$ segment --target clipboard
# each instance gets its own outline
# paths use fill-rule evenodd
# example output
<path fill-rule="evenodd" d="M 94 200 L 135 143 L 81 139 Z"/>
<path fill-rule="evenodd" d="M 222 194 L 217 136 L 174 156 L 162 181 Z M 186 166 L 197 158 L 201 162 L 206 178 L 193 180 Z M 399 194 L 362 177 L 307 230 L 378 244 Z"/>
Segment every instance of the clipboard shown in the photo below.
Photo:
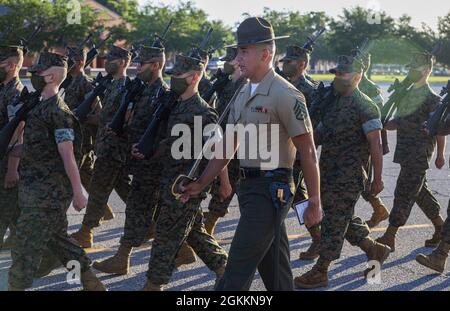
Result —
<path fill-rule="evenodd" d="M 305 199 L 307 200 L 300 201 L 296 203 L 294 203 L 294 209 L 296 213 L 298 221 L 299 221 L 300 225 L 304 225 L 304 214 L 309 205 L 309 200 Z"/>

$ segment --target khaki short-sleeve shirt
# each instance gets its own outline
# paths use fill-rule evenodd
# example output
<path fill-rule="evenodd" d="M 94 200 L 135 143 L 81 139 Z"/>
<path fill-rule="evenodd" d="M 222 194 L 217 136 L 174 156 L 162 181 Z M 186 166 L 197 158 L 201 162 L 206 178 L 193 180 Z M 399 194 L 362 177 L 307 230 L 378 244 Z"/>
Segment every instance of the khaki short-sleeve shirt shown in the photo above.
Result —
<path fill-rule="evenodd" d="M 251 86 L 249 82 L 240 90 L 230 110 L 227 126 L 234 125 L 234 129 L 238 136 L 239 144 L 238 155 L 241 167 L 252 168 L 259 168 L 263 170 L 270 170 L 278 168 L 292 168 L 295 158 L 296 149 L 291 138 L 312 132 L 312 128 L 303 94 L 271 69 L 259 84 L 255 92 L 251 95 Z"/>

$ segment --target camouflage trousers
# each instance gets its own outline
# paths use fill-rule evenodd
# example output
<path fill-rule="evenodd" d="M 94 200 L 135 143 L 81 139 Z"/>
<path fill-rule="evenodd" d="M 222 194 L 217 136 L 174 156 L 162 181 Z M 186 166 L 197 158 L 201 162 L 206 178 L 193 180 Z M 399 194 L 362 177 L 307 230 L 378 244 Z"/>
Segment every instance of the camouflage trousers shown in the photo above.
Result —
<path fill-rule="evenodd" d="M 100 226 L 101 220 L 104 214 L 106 205 L 113 190 L 115 190 L 121 199 L 126 202 L 128 196 L 130 191 L 130 183 L 131 181 L 127 171 L 126 164 L 111 158 L 103 157 L 96 158 L 94 165 L 94 169 L 89 188 L 89 197 L 85 215 L 82 224 L 90 228 L 94 228 Z"/>
<path fill-rule="evenodd" d="M 361 194 L 362 198 L 367 202 L 370 202 L 378 196 L 374 196 L 371 192 L 371 184 L 373 181 L 373 168 L 370 160 L 369 158 L 368 164 L 366 168 L 367 178 L 365 181 L 365 186 L 364 190 Z"/>
<path fill-rule="evenodd" d="M 3 238 L 8 228 L 11 230 L 15 230 L 16 223 L 18 218 L 20 214 L 20 210 L 18 204 L 18 190 L 17 186 L 11 189 L 5 189 L 4 184 L 5 177 L 6 173 L 6 164 L 0 163 L 1 167 L 0 168 L 0 249 L 3 242 Z"/>
<path fill-rule="evenodd" d="M 15 248 L 11 251 L 12 261 L 12 265 L 9 271 L 9 284 L 14 287 L 23 289 L 30 288 L 33 282 L 33 277 L 37 271 L 44 254 L 50 252 L 57 257 L 65 267 L 69 261 L 74 260 L 80 263 L 81 273 L 89 270 L 91 263 L 84 250 L 71 240 L 67 233 L 68 223 L 66 213 L 72 199 L 62 199 L 60 202 L 62 209 L 43 209 L 39 207 L 23 207 L 17 225 L 17 243 Z"/>
<path fill-rule="evenodd" d="M 94 151 L 90 151 L 86 153 L 83 156 L 79 169 L 81 182 L 83 186 L 89 194 L 89 192 L 90 182 L 93 174 L 94 168 Z"/>
<path fill-rule="evenodd" d="M 119 243 L 133 247 L 139 247 L 145 242 L 145 238 L 148 234 L 151 223 L 155 216 L 155 212 L 158 206 L 160 195 L 159 186 L 160 188 L 160 171 L 158 167 L 158 163 L 153 163 L 153 165 L 148 167 L 142 167 L 133 174 L 130 193 L 126 202 L 124 233 Z"/>
<path fill-rule="evenodd" d="M 200 209 L 201 199 L 191 199 L 188 203 L 184 204 L 174 199 L 171 193 L 166 190 L 170 187 L 166 185 L 165 190 L 162 194 L 161 209 L 157 221 L 155 238 L 153 242 L 147 277 L 153 284 L 162 285 L 168 283 L 175 268 L 175 260 L 182 245 L 185 241 L 195 252 L 211 271 L 215 271 L 225 265 L 227 261 L 227 252 L 219 245 L 215 239 L 206 232 L 203 222 L 203 215 Z"/>
<path fill-rule="evenodd" d="M 409 166 L 404 166 L 402 165 L 395 189 L 393 206 L 389 220 L 390 225 L 397 227 L 405 226 L 414 204 L 415 202 L 431 221 L 440 215 L 440 205 L 428 187 L 426 176 L 426 170 Z"/>
<path fill-rule="evenodd" d="M 322 187 L 321 196 L 324 215 L 321 225 L 321 241 L 319 254 L 321 258 L 331 261 L 339 259 L 345 239 L 352 245 L 356 246 L 360 244 L 362 240 L 370 234 L 370 230 L 366 223 L 361 218 L 354 216 L 355 206 L 360 196 L 360 191 L 353 191 L 349 190 L 345 191 L 341 190 L 338 191 L 332 187 Z"/>
<path fill-rule="evenodd" d="M 450 243 L 450 199 L 449 201 L 447 211 L 447 218 L 444 223 L 442 234 L 443 240 L 446 243 Z"/>
<path fill-rule="evenodd" d="M 307 194 L 307 190 L 304 183 L 304 176 L 302 170 L 301 164 L 301 160 L 295 160 L 293 168 L 293 172 L 294 182 L 296 186 L 296 190 L 293 202 L 296 203 L 304 200 L 307 199 L 308 195 Z"/>
<path fill-rule="evenodd" d="M 231 202 L 236 191 L 236 187 L 239 180 L 239 160 L 233 158 L 228 165 L 228 170 L 229 178 L 232 189 L 232 193 L 230 197 L 223 202 L 220 202 L 219 189 L 220 185 L 220 181 L 218 178 L 213 182 L 211 190 L 211 199 L 208 206 L 208 209 L 210 213 L 218 217 L 224 217 L 228 212 L 228 208 Z"/>

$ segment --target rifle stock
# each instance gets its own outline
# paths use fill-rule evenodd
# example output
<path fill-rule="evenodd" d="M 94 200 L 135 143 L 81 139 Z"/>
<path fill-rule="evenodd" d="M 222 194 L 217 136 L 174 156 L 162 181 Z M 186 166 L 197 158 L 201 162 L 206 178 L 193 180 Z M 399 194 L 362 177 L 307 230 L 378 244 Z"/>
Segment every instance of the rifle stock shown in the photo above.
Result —
<path fill-rule="evenodd" d="M 14 118 L 13 118 L 1 129 L 0 134 L 0 159 L 2 159 L 8 154 L 9 150 L 9 146 L 16 130 L 20 123 L 21 122 L 26 120 L 28 114 L 40 101 L 40 94 L 37 92 L 29 93 L 27 88 L 25 87 L 20 95 L 17 100 L 16 104 L 22 102 L 23 104 L 21 108 L 17 112 Z"/>
<path fill-rule="evenodd" d="M 408 75 L 401 83 L 397 78 L 394 83 L 394 84 L 389 87 L 388 92 L 392 92 L 388 100 L 385 104 L 381 110 L 381 119 L 383 126 L 391 119 L 399 103 L 413 84 L 413 82 Z"/>
<path fill-rule="evenodd" d="M 436 136 L 439 134 L 439 130 L 442 125 L 446 119 L 450 111 L 450 79 L 446 85 L 442 90 L 439 96 L 443 96 L 442 104 L 438 107 L 434 113 L 432 114 L 427 122 L 427 128 L 429 132 L 430 136 Z"/>
<path fill-rule="evenodd" d="M 122 134 L 124 130 L 125 119 L 128 108 L 130 104 L 134 105 L 134 103 L 142 94 L 145 88 L 144 82 L 138 78 L 136 78 L 127 86 L 126 90 L 122 96 L 119 108 L 115 114 L 112 120 L 108 126 L 112 131 L 118 135 Z"/>
<path fill-rule="evenodd" d="M 156 135 L 161 123 L 161 121 L 168 117 L 173 106 L 179 97 L 180 96 L 171 90 L 160 97 L 158 107 L 154 113 L 148 126 L 146 130 L 136 146 L 137 150 L 147 158 L 151 157 L 154 153 L 154 148 L 156 140 Z"/>
<path fill-rule="evenodd" d="M 92 106 L 97 97 L 101 96 L 105 93 L 107 86 L 110 82 L 112 80 L 112 76 L 108 74 L 108 75 L 104 77 L 99 73 L 93 83 L 97 86 L 94 89 L 84 100 L 74 111 L 75 115 L 81 123 L 85 122 L 89 113 L 92 111 Z"/>

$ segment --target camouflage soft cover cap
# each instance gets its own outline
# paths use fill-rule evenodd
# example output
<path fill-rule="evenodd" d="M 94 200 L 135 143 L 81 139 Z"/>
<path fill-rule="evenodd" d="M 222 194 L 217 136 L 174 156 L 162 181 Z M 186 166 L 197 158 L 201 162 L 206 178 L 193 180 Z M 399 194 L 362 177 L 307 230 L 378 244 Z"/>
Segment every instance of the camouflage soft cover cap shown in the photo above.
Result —
<path fill-rule="evenodd" d="M 109 45 L 108 52 L 104 55 L 101 57 L 108 60 L 123 59 L 131 59 L 131 52 L 126 49 L 123 48 L 115 45 L 111 45 L 110 47 Z"/>
<path fill-rule="evenodd" d="M 138 51 L 138 56 L 132 61 L 136 62 L 140 62 L 142 63 L 149 62 L 155 58 L 163 57 L 165 49 L 164 48 L 147 46 L 140 46 L 139 50 Z"/>
<path fill-rule="evenodd" d="M 170 72 L 166 70 L 166 73 L 174 75 L 180 75 L 187 72 L 194 71 L 202 71 L 204 67 L 204 63 L 202 60 L 195 58 L 179 54 L 180 55 L 176 55 L 175 63 L 173 68 Z"/>
<path fill-rule="evenodd" d="M 287 47 L 286 54 L 284 58 L 279 61 L 281 62 L 291 60 L 307 60 L 312 51 L 299 46 L 292 45 Z"/>
<path fill-rule="evenodd" d="M 49 68 L 54 66 L 59 67 L 63 67 L 67 68 L 67 60 L 68 60 L 67 56 L 62 55 L 60 54 L 49 52 L 43 52 L 41 53 L 40 53 L 39 57 L 36 63 L 27 70 L 30 72 L 40 72 L 49 69 Z"/>
<path fill-rule="evenodd" d="M 345 73 L 359 73 L 363 72 L 364 66 L 361 61 L 354 57 L 352 56 L 342 55 L 338 57 L 338 62 L 337 67 L 330 70 L 328 71 L 333 74 L 334 74 L 338 72 Z"/>
<path fill-rule="evenodd" d="M 433 66 L 435 62 L 435 58 L 431 53 L 427 52 L 417 52 L 412 55 L 412 57 L 410 63 L 405 66 L 408 68 L 418 68 L 424 66 Z"/>
<path fill-rule="evenodd" d="M 219 60 L 224 61 L 231 61 L 235 59 L 237 55 L 237 48 L 235 47 L 227 47 L 226 50 L 226 55 Z"/>
<path fill-rule="evenodd" d="M 18 46 L 10 45 L 0 45 L 0 61 L 3 61 L 10 57 L 17 57 L 21 55 L 23 55 L 23 51 L 22 47 Z"/>

